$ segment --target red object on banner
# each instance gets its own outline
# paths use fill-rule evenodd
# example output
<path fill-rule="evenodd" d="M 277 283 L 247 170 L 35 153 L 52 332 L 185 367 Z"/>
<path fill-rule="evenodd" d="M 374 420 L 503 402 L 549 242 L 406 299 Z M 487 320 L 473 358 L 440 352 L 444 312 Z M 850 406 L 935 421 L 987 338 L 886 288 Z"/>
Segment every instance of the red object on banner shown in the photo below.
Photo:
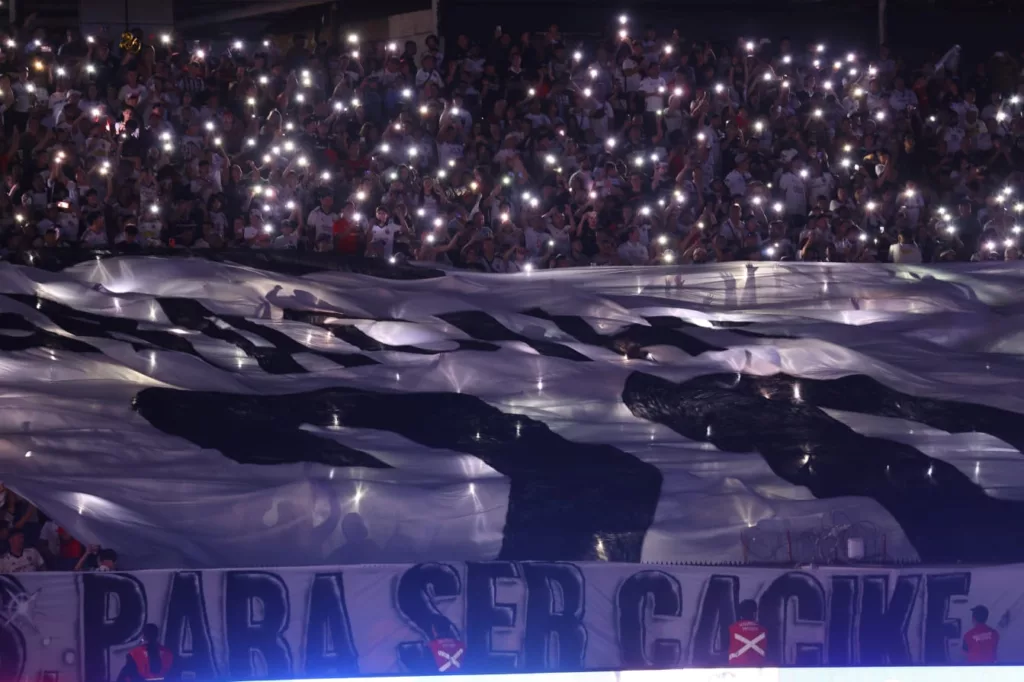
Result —
<path fill-rule="evenodd" d="M 448 638 L 438 638 L 428 642 L 439 672 L 448 673 L 460 671 L 464 663 L 465 645 L 460 640 Z"/>
<path fill-rule="evenodd" d="M 729 649 L 728 664 L 732 666 L 753 667 L 764 667 L 766 660 L 766 630 L 756 622 L 748 620 L 741 620 L 729 626 Z"/>
<path fill-rule="evenodd" d="M 966 653 L 966 659 L 968 663 L 985 664 L 991 664 L 996 662 L 999 639 L 999 632 L 983 623 L 978 623 L 964 635 L 964 646 Z"/>

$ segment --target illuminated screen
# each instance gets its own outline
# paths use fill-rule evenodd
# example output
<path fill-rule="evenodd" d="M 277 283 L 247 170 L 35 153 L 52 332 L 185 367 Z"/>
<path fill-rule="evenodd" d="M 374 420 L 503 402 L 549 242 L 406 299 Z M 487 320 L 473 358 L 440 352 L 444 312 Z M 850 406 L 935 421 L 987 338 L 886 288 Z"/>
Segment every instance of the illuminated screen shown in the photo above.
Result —
<path fill-rule="evenodd" d="M 778 668 L 687 669 L 605 672 L 472 675 L 457 675 L 458 682 L 715 682 L 719 680 L 737 682 L 966 682 L 970 681 L 999 682 L 1021 682 L 1024 678 L 1024 666 L 952 666 L 944 667 Z M 374 682 L 419 682 L 449 678 L 443 675 L 427 677 L 374 677 Z M 296 682 L 340 682 L 348 678 L 318 678 L 291 681 Z"/>

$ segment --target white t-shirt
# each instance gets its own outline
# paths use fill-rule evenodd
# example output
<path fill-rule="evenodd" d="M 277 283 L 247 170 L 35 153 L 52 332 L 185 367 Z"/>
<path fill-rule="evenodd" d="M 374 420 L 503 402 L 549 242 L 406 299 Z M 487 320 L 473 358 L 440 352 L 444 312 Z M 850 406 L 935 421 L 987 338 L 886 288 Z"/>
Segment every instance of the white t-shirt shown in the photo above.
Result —
<path fill-rule="evenodd" d="M 806 185 L 804 179 L 797 174 L 792 172 L 786 172 L 780 178 L 779 185 L 785 194 L 785 203 L 787 215 L 805 215 L 807 211 Z"/>
<path fill-rule="evenodd" d="M 311 211 L 307 219 L 307 225 L 313 228 L 317 237 L 324 234 L 331 235 L 333 232 L 333 226 L 339 217 L 337 213 L 324 213 L 323 209 L 318 206 Z"/>
<path fill-rule="evenodd" d="M 394 223 L 390 222 L 384 225 L 373 225 L 371 229 L 371 242 L 379 242 L 385 244 L 385 252 L 389 257 L 393 252 L 394 236 L 400 232 L 400 226 Z"/>
<path fill-rule="evenodd" d="M 625 87 L 627 92 L 635 92 L 639 90 L 642 79 L 642 75 L 638 71 L 632 75 L 625 78 Z M 623 71 L 631 69 L 638 69 L 640 65 L 640 62 L 632 57 L 627 57 L 622 64 Z"/>
<path fill-rule="evenodd" d="M 654 78 L 646 77 L 641 80 L 639 86 L 639 90 L 645 94 L 646 111 L 651 112 L 656 112 L 662 109 L 664 105 L 664 94 L 666 85 L 664 80 L 660 77 Z"/>
<path fill-rule="evenodd" d="M 922 262 L 922 256 L 920 250 L 916 244 L 894 244 L 890 246 L 889 253 L 890 260 L 894 263 L 905 263 L 918 264 Z"/>
<path fill-rule="evenodd" d="M 890 96 L 889 101 L 891 108 L 898 112 L 902 112 L 906 110 L 908 106 L 918 106 L 918 99 L 916 95 L 912 90 L 905 89 L 901 91 L 895 89 Z"/>
<path fill-rule="evenodd" d="M 746 196 L 747 181 L 750 177 L 750 173 L 742 173 L 738 170 L 734 169 L 724 177 L 724 182 L 728 189 L 731 196 Z"/>
<path fill-rule="evenodd" d="M 819 196 L 824 196 L 829 199 L 832 198 L 835 185 L 834 177 L 829 173 L 822 173 L 821 175 L 810 178 L 807 182 L 810 191 L 810 195 L 812 202 L 816 202 Z"/>
<path fill-rule="evenodd" d="M 122 102 L 127 102 L 128 97 L 132 95 L 137 96 L 139 104 L 145 101 L 148 90 L 141 84 L 137 84 L 133 87 L 125 83 L 121 88 L 119 92 L 119 100 Z"/>
<path fill-rule="evenodd" d="M 649 258 L 648 250 L 644 245 L 639 242 L 626 241 L 618 247 L 618 252 L 619 256 L 628 263 L 634 265 L 638 265 L 647 263 Z"/>
<path fill-rule="evenodd" d="M 947 145 L 947 153 L 950 154 L 960 151 L 961 145 L 966 133 L 962 128 L 955 126 L 945 128 L 944 139 Z"/>
<path fill-rule="evenodd" d="M 86 229 L 81 238 L 82 245 L 91 246 L 107 246 L 109 242 L 106 230 L 107 229 L 97 232 L 90 229 Z"/>
<path fill-rule="evenodd" d="M 0 573 L 13 573 L 32 572 L 44 570 L 45 566 L 44 560 L 38 551 L 33 548 L 24 548 L 21 556 L 15 556 L 9 551 L 0 557 Z"/>

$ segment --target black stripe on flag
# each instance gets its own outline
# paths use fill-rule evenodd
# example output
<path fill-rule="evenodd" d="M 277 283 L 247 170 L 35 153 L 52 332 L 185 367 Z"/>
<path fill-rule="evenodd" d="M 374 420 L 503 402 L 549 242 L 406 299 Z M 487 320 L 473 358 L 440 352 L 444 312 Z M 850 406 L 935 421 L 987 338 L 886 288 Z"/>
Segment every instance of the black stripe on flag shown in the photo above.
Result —
<path fill-rule="evenodd" d="M 470 454 L 508 478 L 511 487 L 500 559 L 577 560 L 598 558 L 596 544 L 600 537 L 607 560 L 640 561 L 644 536 L 653 522 L 663 477 L 656 467 L 610 445 L 576 443 L 553 433 L 544 423 L 519 415 L 506 414 L 475 396 L 453 393 L 382 393 L 346 388 L 273 396 L 256 396 L 150 388 L 138 393 L 134 408 L 156 428 L 204 447 L 216 449 L 235 461 L 260 464 L 312 461 L 337 466 L 374 466 L 356 460 L 349 449 L 299 429 L 302 424 L 351 427 L 392 432 L 424 446 Z"/>
<path fill-rule="evenodd" d="M 489 342 L 516 341 L 521 342 L 531 347 L 541 355 L 573 361 L 590 362 L 588 357 L 563 344 L 550 341 L 532 339 L 514 332 L 503 325 L 487 312 L 470 310 L 441 314 L 436 316 L 479 341 Z"/>
<path fill-rule="evenodd" d="M 622 399 L 635 416 L 665 425 L 691 440 L 710 442 L 723 452 L 759 452 L 776 474 L 794 485 L 807 486 L 816 497 L 864 496 L 876 500 L 895 517 L 924 562 L 988 561 L 1007 562 L 1024 560 L 1024 503 L 992 498 L 954 466 L 900 442 L 864 436 L 818 409 L 828 407 L 879 416 L 895 416 L 922 421 L 946 430 L 988 430 L 1006 435 L 1020 416 L 984 406 L 913 397 L 885 388 L 868 378 L 856 376 L 832 381 L 810 381 L 783 375 L 764 377 L 706 375 L 678 384 L 638 371 L 627 378 Z"/>
<path fill-rule="evenodd" d="M 637 325 L 633 324 L 611 335 L 601 335 L 583 317 L 566 315 L 551 315 L 540 309 L 532 309 L 524 313 L 529 315 L 554 322 L 560 330 L 572 336 L 581 343 L 606 348 L 618 354 L 627 356 L 633 359 L 645 358 L 646 354 L 642 349 L 651 346 L 662 345 L 675 347 L 692 356 L 697 356 L 704 352 L 725 350 L 725 348 L 708 343 L 682 331 L 688 325 L 677 318 L 669 317 L 659 317 L 645 318 L 651 326 Z"/>
<path fill-rule="evenodd" d="M 159 303 L 172 324 L 183 328 L 200 332 L 207 336 L 234 344 L 255 360 L 264 371 L 273 374 L 306 373 L 306 369 L 293 358 L 296 353 L 308 353 L 323 357 L 344 367 L 353 367 L 377 364 L 372 358 L 358 353 L 327 352 L 308 348 L 279 331 L 252 321 L 242 316 L 217 316 L 198 301 L 184 298 L 159 298 Z M 257 345 L 236 331 L 219 327 L 214 321 L 218 318 L 233 327 L 256 335 L 268 342 L 270 347 Z"/>
<path fill-rule="evenodd" d="M 99 353 L 98 349 L 84 342 L 57 334 L 37 327 L 24 317 L 14 313 L 0 313 L 0 330 L 14 332 L 16 334 L 0 334 L 0 350 L 9 352 L 20 351 L 36 348 L 84 353 Z"/>

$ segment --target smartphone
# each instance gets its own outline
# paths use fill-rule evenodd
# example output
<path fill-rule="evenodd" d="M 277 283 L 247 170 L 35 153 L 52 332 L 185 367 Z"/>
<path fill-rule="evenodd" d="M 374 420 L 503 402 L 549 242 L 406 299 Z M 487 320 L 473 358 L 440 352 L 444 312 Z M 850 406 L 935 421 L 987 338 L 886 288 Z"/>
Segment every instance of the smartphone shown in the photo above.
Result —
<path fill-rule="evenodd" d="M 70 206 L 68 202 L 61 201 L 63 202 L 57 202 L 57 207 L 61 209 L 66 210 L 70 208 Z"/>

